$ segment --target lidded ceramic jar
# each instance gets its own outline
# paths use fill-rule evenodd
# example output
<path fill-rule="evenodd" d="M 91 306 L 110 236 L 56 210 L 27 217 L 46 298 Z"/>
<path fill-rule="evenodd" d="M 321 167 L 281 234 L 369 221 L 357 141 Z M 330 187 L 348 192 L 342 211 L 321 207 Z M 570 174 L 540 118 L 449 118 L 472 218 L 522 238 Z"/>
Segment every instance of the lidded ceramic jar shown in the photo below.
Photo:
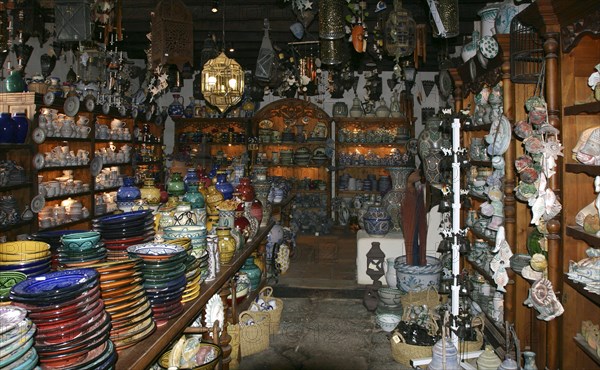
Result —
<path fill-rule="evenodd" d="M 192 209 L 205 208 L 205 200 L 203 195 L 198 190 L 198 183 L 189 183 L 187 191 L 183 197 L 183 201 L 190 203 Z"/>
<path fill-rule="evenodd" d="M 256 290 L 260 284 L 262 272 L 256 263 L 254 258 L 255 257 L 251 256 L 246 259 L 244 265 L 240 268 L 240 272 L 246 273 L 250 280 L 250 285 L 251 283 L 250 290 L 252 291 Z"/>
<path fill-rule="evenodd" d="M 390 230 L 392 226 L 391 216 L 387 213 L 385 207 L 377 205 L 377 206 L 374 205 L 369 207 L 367 211 L 363 217 L 363 222 L 365 230 L 371 237 L 377 237 L 386 235 Z"/>
<path fill-rule="evenodd" d="M 154 180 L 150 178 L 146 178 L 144 181 L 144 186 L 140 190 L 141 194 L 141 198 L 150 204 L 156 204 L 160 203 L 160 190 L 154 186 Z"/>
<path fill-rule="evenodd" d="M 229 227 L 217 227 L 216 232 L 218 240 L 218 247 L 220 256 L 220 260 L 221 264 L 226 264 L 232 259 L 236 249 L 236 245 L 235 241 L 231 235 Z"/>
<path fill-rule="evenodd" d="M 335 104 L 334 102 L 332 113 L 333 117 L 347 117 L 348 115 L 348 107 L 345 102 L 336 102 Z"/>
<path fill-rule="evenodd" d="M 476 361 L 478 370 L 497 370 L 500 365 L 501 365 L 501 361 L 499 357 L 495 353 L 492 347 L 488 345 L 483 352 Z"/>
<path fill-rule="evenodd" d="M 350 110 L 350 117 L 355 117 L 353 118 L 362 117 L 363 115 L 363 110 L 360 99 L 356 96 L 353 100 L 353 104 Z"/>
<path fill-rule="evenodd" d="M 185 194 L 185 185 L 181 177 L 181 173 L 177 172 L 174 172 L 169 180 L 167 188 L 168 194 L 171 196 L 181 196 Z"/>
<path fill-rule="evenodd" d="M 238 193 L 241 200 L 245 202 L 250 202 L 254 200 L 255 198 L 255 190 L 249 178 L 247 177 L 243 177 L 239 180 L 239 184 L 236 188 L 236 193 Z"/>
<path fill-rule="evenodd" d="M 228 182 L 227 177 L 227 173 L 224 171 L 218 171 L 216 177 L 216 181 L 215 186 L 218 191 L 223 195 L 223 199 L 226 200 L 232 199 L 233 195 L 234 189 L 232 184 Z"/>

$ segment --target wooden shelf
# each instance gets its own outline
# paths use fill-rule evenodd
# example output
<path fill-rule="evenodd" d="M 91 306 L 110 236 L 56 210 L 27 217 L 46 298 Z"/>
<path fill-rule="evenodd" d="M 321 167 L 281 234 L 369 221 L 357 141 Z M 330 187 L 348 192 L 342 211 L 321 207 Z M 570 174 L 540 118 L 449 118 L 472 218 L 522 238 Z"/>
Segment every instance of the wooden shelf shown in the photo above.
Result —
<path fill-rule="evenodd" d="M 473 132 L 480 131 L 484 131 L 489 132 L 491 127 L 491 124 L 485 124 L 483 125 L 476 125 L 464 126 L 463 129 L 464 131 Z"/>
<path fill-rule="evenodd" d="M 600 238 L 593 234 L 587 233 L 581 226 L 577 225 L 568 225 L 566 228 L 566 234 L 576 239 L 583 240 L 591 246 L 595 248 L 600 248 Z"/>
<path fill-rule="evenodd" d="M 33 217 L 32 219 L 28 220 L 22 220 L 16 223 L 3 226 L 0 226 L 0 232 L 2 231 L 6 231 L 10 230 L 23 226 L 30 225 L 34 219 L 37 219 L 37 217 Z"/>
<path fill-rule="evenodd" d="M 566 171 L 572 173 L 584 173 L 591 176 L 599 176 L 600 174 L 600 166 L 593 165 L 589 165 L 577 163 L 567 163 L 565 166 Z"/>
<path fill-rule="evenodd" d="M 69 198 L 70 197 L 74 197 L 90 195 L 91 193 L 91 191 L 83 191 L 85 192 L 80 192 L 76 193 L 66 194 L 58 196 L 50 197 L 45 198 L 46 201 L 60 200 Z"/>
<path fill-rule="evenodd" d="M 600 102 L 598 101 L 583 104 L 579 104 L 565 107 L 564 110 L 564 116 L 570 116 L 580 114 L 595 114 L 600 113 Z"/>
<path fill-rule="evenodd" d="M 10 185 L 8 185 L 0 187 L 0 192 L 2 192 L 20 189 L 30 187 L 32 184 L 32 182 L 25 182 L 23 183 L 16 184 Z"/>
<path fill-rule="evenodd" d="M 58 137 L 54 136 L 52 137 L 46 137 L 44 141 L 44 142 L 51 141 L 56 141 L 75 142 L 90 142 L 92 138 L 86 137 L 88 138 L 68 137 Z"/>
<path fill-rule="evenodd" d="M 600 307 L 600 295 L 585 290 L 584 285 L 581 283 L 576 282 L 570 279 L 567 274 L 564 274 L 563 279 L 563 281 L 574 289 L 579 293 L 595 304 L 596 306 Z"/>
<path fill-rule="evenodd" d="M 477 264 L 467 259 L 464 260 L 475 270 L 486 279 L 489 283 L 495 287 L 496 287 L 496 284 L 491 274 Z"/>
<path fill-rule="evenodd" d="M 491 160 L 487 161 L 475 160 L 470 160 L 470 163 L 475 166 L 486 167 L 492 167 L 492 163 Z"/>
<path fill-rule="evenodd" d="M 600 356 L 598 356 L 597 351 L 591 348 L 586 341 L 582 334 L 578 333 L 577 334 L 573 339 L 579 348 L 591 358 L 596 364 L 600 365 Z"/>
<path fill-rule="evenodd" d="M 199 297 L 190 302 L 184 303 L 184 310 L 182 314 L 177 317 L 172 319 L 165 325 L 156 329 L 154 333 L 139 343 L 129 348 L 120 351 L 115 368 L 120 369 L 146 369 L 153 364 L 168 347 L 176 341 L 183 332 L 195 319 L 200 314 L 203 307 L 212 296 L 219 291 L 224 284 L 241 268 L 245 261 L 254 251 L 257 248 L 273 226 L 275 222 L 270 222 L 267 226 L 260 229 L 258 233 L 254 238 L 244 249 L 236 253 L 230 264 L 221 267 L 221 271 L 217 275 L 216 279 L 210 282 L 206 282 L 201 285 L 201 292 Z"/>
<path fill-rule="evenodd" d="M 365 190 L 341 190 L 337 189 L 336 192 L 336 193 L 341 194 L 359 194 L 357 195 L 366 194 L 376 194 L 378 195 L 382 193 L 380 191 L 372 190 L 367 191 Z"/>
<path fill-rule="evenodd" d="M 338 171 L 339 170 L 341 170 L 349 168 L 379 168 L 398 167 L 411 167 L 407 165 L 401 166 L 403 165 L 377 165 L 379 166 L 372 165 L 338 165 L 339 167 Z"/>
<path fill-rule="evenodd" d="M 157 164 L 161 164 L 164 162 L 161 160 L 156 160 L 154 161 L 141 161 L 136 163 L 135 165 L 139 166 L 140 165 L 150 165 Z"/>
<path fill-rule="evenodd" d="M 279 147 L 284 146 L 291 146 L 296 147 L 311 146 L 322 147 L 326 146 L 326 140 L 321 140 L 323 141 L 306 141 L 301 143 L 297 142 L 286 142 L 272 143 L 274 142 L 266 143 L 259 143 L 260 146 L 275 146 Z"/>
<path fill-rule="evenodd" d="M 98 143 L 111 143 L 109 142 L 118 143 L 133 143 L 131 139 L 127 140 L 119 139 L 95 139 L 95 142 Z"/>
<path fill-rule="evenodd" d="M 56 230 L 65 229 L 68 227 L 76 225 L 82 223 L 90 221 L 92 218 L 91 216 L 89 217 L 83 218 L 79 220 L 73 221 L 68 222 L 46 228 L 39 227 L 39 231 L 49 231 Z"/>
<path fill-rule="evenodd" d="M 5 143 L 1 143 L 0 146 L 0 151 L 5 150 L 9 150 L 26 149 L 30 149 L 32 148 L 31 144 L 21 144 Z"/>
<path fill-rule="evenodd" d="M 333 121 L 339 126 L 355 124 L 360 125 L 378 125 L 382 127 L 389 126 L 408 126 L 411 122 L 405 117 L 387 117 L 383 118 L 379 117 L 333 117 Z"/>
<path fill-rule="evenodd" d="M 393 149 L 396 145 L 401 144 L 405 144 L 409 141 L 407 140 L 403 141 L 395 142 L 365 143 L 343 142 L 336 142 L 336 146 L 347 147 L 370 147 L 379 148 L 377 147 L 385 148 L 392 147 Z"/>
<path fill-rule="evenodd" d="M 321 168 L 326 167 L 326 163 L 325 165 L 319 165 L 309 164 L 305 165 L 293 164 L 288 165 L 278 164 L 262 164 L 265 166 L 271 168 L 275 168 L 279 167 L 286 168 Z"/>
<path fill-rule="evenodd" d="M 119 166 L 117 167 L 126 166 L 130 166 L 132 165 L 131 162 L 127 162 L 123 163 L 103 163 L 102 167 L 108 167 Z"/>
<path fill-rule="evenodd" d="M 36 171 L 39 171 L 37 172 L 48 171 L 61 171 L 67 169 L 89 169 L 90 167 L 90 163 L 83 165 L 58 166 L 44 167 Z"/>
<path fill-rule="evenodd" d="M 292 192 L 297 193 L 327 193 L 330 191 L 327 189 L 323 190 L 317 189 L 293 189 Z"/>

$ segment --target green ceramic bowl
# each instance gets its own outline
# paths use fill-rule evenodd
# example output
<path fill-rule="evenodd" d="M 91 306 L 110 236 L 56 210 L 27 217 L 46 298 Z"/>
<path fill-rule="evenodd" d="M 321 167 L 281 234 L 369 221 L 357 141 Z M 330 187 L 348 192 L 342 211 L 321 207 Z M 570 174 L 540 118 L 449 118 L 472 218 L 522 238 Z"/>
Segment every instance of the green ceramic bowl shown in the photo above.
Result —
<path fill-rule="evenodd" d="M 0 271 L 0 297 L 7 297 L 9 294 L 12 287 L 18 283 L 25 280 L 28 277 L 24 273 L 11 271 Z"/>
<path fill-rule="evenodd" d="M 64 249 L 75 250 L 88 250 L 96 247 L 101 237 L 99 232 L 90 231 L 92 232 L 75 233 L 73 234 L 67 234 L 61 237 L 61 242 Z"/>

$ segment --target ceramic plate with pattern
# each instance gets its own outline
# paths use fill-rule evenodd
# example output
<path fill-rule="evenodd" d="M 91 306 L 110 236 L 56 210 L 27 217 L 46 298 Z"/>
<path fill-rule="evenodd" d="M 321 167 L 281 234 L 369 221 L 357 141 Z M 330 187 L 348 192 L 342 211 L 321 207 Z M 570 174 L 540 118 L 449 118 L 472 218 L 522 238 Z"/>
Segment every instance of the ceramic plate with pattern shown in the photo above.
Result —
<path fill-rule="evenodd" d="M 45 199 L 43 195 L 39 194 L 33 198 L 30 204 L 31 209 L 34 213 L 38 213 L 42 210 L 45 205 Z"/>
<path fill-rule="evenodd" d="M 5 306 L 0 306 L 0 334 L 3 334 L 18 326 L 26 317 L 27 313 L 25 309 L 11 305 Z"/>
<path fill-rule="evenodd" d="M 46 135 L 44 131 L 41 128 L 37 127 L 39 128 L 35 128 L 32 133 L 32 137 L 33 141 L 37 144 L 40 144 L 44 142 L 46 137 Z"/>
<path fill-rule="evenodd" d="M 263 121 L 259 122 L 259 128 L 264 129 L 269 129 L 273 127 L 273 122 L 269 120 L 261 120 Z"/>
<path fill-rule="evenodd" d="M 80 102 L 78 97 L 76 96 L 71 96 L 66 99 L 64 103 L 64 110 L 65 114 L 71 117 L 74 117 L 79 112 Z"/>
<path fill-rule="evenodd" d="M 39 170 L 43 168 L 44 168 L 45 162 L 44 156 L 42 153 L 38 153 L 34 156 L 33 160 L 33 164 L 36 169 Z"/>
<path fill-rule="evenodd" d="M 43 97 L 43 103 L 48 106 L 50 106 L 54 103 L 55 97 L 54 93 L 52 92 L 47 92 Z"/>
<path fill-rule="evenodd" d="M 90 170 L 92 175 L 95 176 L 96 176 L 101 172 L 102 168 L 103 162 L 101 157 L 94 157 L 90 163 Z"/>
<path fill-rule="evenodd" d="M 452 92 L 452 79 L 448 70 L 445 69 L 439 72 L 439 88 L 440 94 L 444 97 L 449 97 Z"/>

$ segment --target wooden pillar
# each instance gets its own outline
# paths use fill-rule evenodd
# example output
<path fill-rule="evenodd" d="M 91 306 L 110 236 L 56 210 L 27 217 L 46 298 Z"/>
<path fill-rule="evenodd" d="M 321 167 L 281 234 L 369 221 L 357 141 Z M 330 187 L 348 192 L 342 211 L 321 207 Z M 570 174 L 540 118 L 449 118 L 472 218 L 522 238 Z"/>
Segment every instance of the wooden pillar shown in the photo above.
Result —
<path fill-rule="evenodd" d="M 453 97 L 455 101 L 455 105 L 454 109 L 457 113 L 463 109 L 463 82 L 458 72 L 458 69 L 454 68 L 451 68 L 448 70 L 454 82 Z"/>
<path fill-rule="evenodd" d="M 516 246 L 516 203 L 514 195 L 514 189 L 516 184 L 514 162 L 516 154 L 516 149 L 515 140 L 511 140 L 508 150 L 504 155 L 505 165 L 504 190 L 504 224 L 506 235 L 506 239 L 514 253 Z M 503 96 L 503 114 L 509 119 L 512 128 L 515 122 L 514 93 L 514 86 L 510 78 L 510 35 L 505 34 L 495 36 L 500 46 L 502 59 L 501 72 L 502 70 Z M 509 280 L 514 283 L 507 284 L 504 302 L 504 319 L 514 324 L 516 315 L 515 312 L 516 302 L 515 285 L 515 274 L 512 269 L 508 269 Z"/>
<path fill-rule="evenodd" d="M 548 122 L 562 133 L 560 114 L 560 96 L 561 92 L 560 83 L 560 74 L 558 58 L 559 54 L 559 44 L 558 40 L 559 34 L 555 33 L 546 33 L 544 36 L 544 49 L 546 65 L 545 91 L 548 110 Z M 548 278 L 551 282 L 555 291 L 562 286 L 562 264 L 560 248 L 561 244 L 560 236 L 561 232 L 560 216 L 547 222 L 548 237 Z M 558 369 L 559 363 L 559 321 L 555 319 L 550 321 L 547 326 L 546 367 L 551 370 Z M 561 182 L 561 171 L 557 171 L 555 175 L 548 180 L 548 187 L 555 192 L 559 200 L 562 198 L 560 186 Z M 562 168 L 562 160 L 560 156 L 557 162 L 557 168 Z M 561 294 L 557 291 L 559 300 L 561 299 Z"/>

